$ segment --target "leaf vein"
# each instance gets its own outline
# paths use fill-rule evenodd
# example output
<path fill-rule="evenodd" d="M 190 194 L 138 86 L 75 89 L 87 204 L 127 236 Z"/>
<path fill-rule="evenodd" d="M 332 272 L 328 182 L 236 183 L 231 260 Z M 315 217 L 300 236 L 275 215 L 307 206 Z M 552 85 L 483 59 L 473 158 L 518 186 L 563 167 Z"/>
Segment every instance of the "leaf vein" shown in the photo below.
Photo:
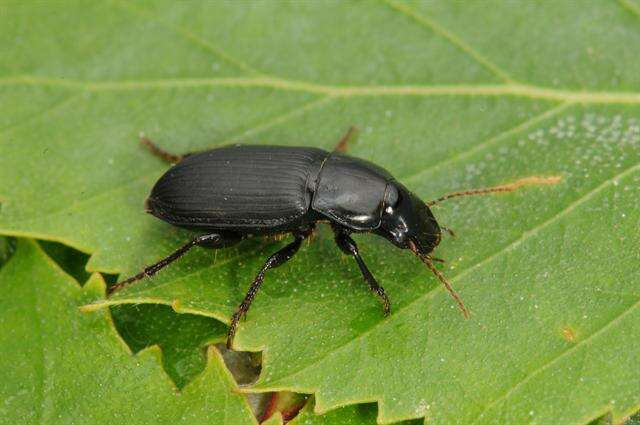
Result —
<path fill-rule="evenodd" d="M 481 54 L 460 37 L 455 34 L 438 23 L 433 19 L 420 14 L 415 11 L 405 4 L 395 0 L 383 0 L 390 8 L 403 14 L 420 25 L 426 28 L 445 39 L 455 47 L 459 49 L 469 56 L 475 61 L 487 69 L 500 79 L 507 83 L 514 83 L 513 78 L 506 72 Z"/>
<path fill-rule="evenodd" d="M 327 96 L 318 97 L 300 106 L 294 108 L 282 114 L 272 118 L 265 122 L 257 125 L 227 139 L 218 145 L 222 145 L 234 142 L 243 138 L 258 134 L 266 130 L 287 122 L 309 111 L 325 105 L 336 98 L 330 95 L 325 95 Z"/>
<path fill-rule="evenodd" d="M 618 2 L 622 8 L 626 10 L 640 18 L 640 6 L 630 0 L 618 0 Z"/>
<path fill-rule="evenodd" d="M 265 75 L 257 70 L 240 60 L 234 57 L 202 37 L 180 26 L 170 24 L 155 16 L 149 11 L 126 0 L 112 0 L 114 4 L 120 4 L 121 8 L 157 23 L 163 27 L 173 31 L 176 34 L 195 45 L 212 53 L 217 57 L 232 65 L 238 69 L 252 75 Z"/>
<path fill-rule="evenodd" d="M 82 94 L 75 94 L 66 97 L 45 109 L 41 110 L 17 123 L 0 129 L 0 135 L 4 135 L 27 125 L 50 113 L 63 108 L 74 101 L 82 96 Z"/>
<path fill-rule="evenodd" d="M 503 140 L 508 137 L 512 136 L 521 132 L 560 113 L 573 104 L 570 103 L 563 103 L 528 119 L 511 128 L 501 132 L 482 142 L 462 152 L 447 159 L 440 161 L 432 166 L 426 168 L 402 179 L 403 181 L 408 182 L 415 180 L 419 180 L 423 175 L 444 167 L 448 165 L 470 157 L 475 154 Z"/>
<path fill-rule="evenodd" d="M 261 88 L 322 94 L 345 98 L 354 97 L 415 96 L 425 97 L 434 96 L 456 96 L 515 97 L 585 104 L 615 104 L 636 105 L 640 104 L 640 92 L 622 91 L 579 91 L 558 89 L 526 84 L 470 85 L 378 85 L 371 86 L 335 85 L 324 85 L 304 81 L 284 79 L 273 77 L 188 78 L 144 80 L 102 81 L 96 82 L 41 76 L 20 75 L 0 78 L 0 86 L 28 85 L 73 88 L 92 92 L 113 91 L 217 87 L 232 88 Z"/>

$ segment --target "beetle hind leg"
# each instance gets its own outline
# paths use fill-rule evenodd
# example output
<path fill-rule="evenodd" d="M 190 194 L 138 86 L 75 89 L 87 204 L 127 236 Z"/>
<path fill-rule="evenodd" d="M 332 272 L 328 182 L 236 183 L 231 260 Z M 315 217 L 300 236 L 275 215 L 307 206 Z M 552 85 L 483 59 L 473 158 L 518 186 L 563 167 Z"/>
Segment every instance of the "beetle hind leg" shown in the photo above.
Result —
<path fill-rule="evenodd" d="M 146 148 L 154 155 L 160 158 L 166 162 L 171 164 L 175 164 L 180 162 L 187 155 L 183 155 L 173 154 L 161 148 L 145 136 L 140 136 L 140 144 Z"/>
<path fill-rule="evenodd" d="M 139 273 L 115 284 L 108 289 L 108 295 L 110 295 L 126 286 L 127 286 L 135 282 L 154 275 L 159 271 L 184 255 L 192 248 L 195 246 L 209 245 L 221 241 L 222 237 L 218 234 L 206 234 L 198 237 L 192 240 L 161 260 L 156 263 L 146 267 Z"/>
<path fill-rule="evenodd" d="M 390 300 L 386 294 L 383 287 L 379 285 L 375 278 L 369 270 L 361 257 L 357 246 L 354 240 L 347 234 L 337 230 L 335 239 L 338 246 L 343 252 L 354 257 L 357 263 L 362 275 L 368 284 L 372 292 L 373 292 L 379 297 L 383 304 L 384 315 L 387 316 L 390 314 L 391 308 Z"/>

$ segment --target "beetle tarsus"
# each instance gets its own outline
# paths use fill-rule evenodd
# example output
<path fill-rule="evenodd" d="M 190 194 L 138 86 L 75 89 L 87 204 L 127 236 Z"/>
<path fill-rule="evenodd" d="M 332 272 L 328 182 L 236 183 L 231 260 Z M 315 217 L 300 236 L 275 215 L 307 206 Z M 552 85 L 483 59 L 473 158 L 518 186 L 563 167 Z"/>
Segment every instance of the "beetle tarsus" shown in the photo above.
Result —
<path fill-rule="evenodd" d="M 391 312 L 391 306 L 390 301 L 388 297 L 384 292 L 383 290 L 379 292 L 376 292 L 381 299 L 382 297 L 383 305 L 383 315 L 386 317 L 390 316 Z"/>
<path fill-rule="evenodd" d="M 227 348 L 231 349 L 236 331 L 238 323 L 242 317 L 246 317 L 248 310 L 264 279 L 265 274 L 267 270 L 278 267 L 292 258 L 299 249 L 304 239 L 310 234 L 310 230 L 295 235 L 295 240 L 269 257 L 256 276 L 244 298 L 231 318 L 230 326 L 227 337 Z"/>
<path fill-rule="evenodd" d="M 232 316 L 230 326 L 228 333 L 226 345 L 227 349 L 231 349 L 237 326 L 237 324 L 242 314 L 240 311 L 236 311 Z"/>
<path fill-rule="evenodd" d="M 166 162 L 171 164 L 175 164 L 181 161 L 184 157 L 184 155 L 173 154 L 161 148 L 145 136 L 141 136 L 140 141 L 141 145 L 145 146 L 152 154 L 160 158 Z"/>
<path fill-rule="evenodd" d="M 221 238 L 219 234 L 206 234 L 198 237 L 192 240 L 158 262 L 149 266 L 145 267 L 143 271 L 112 286 L 108 290 L 108 296 L 135 282 L 154 275 L 160 270 L 181 257 L 193 247 L 198 245 L 202 245 L 220 240 Z"/>
<path fill-rule="evenodd" d="M 358 247 L 353 239 L 345 232 L 340 230 L 336 230 L 336 235 L 335 239 L 338 246 L 343 252 L 354 257 L 363 276 L 370 288 L 381 300 L 383 304 L 383 312 L 385 316 L 390 315 L 391 309 L 391 304 L 389 299 L 385 292 L 383 287 L 379 285 L 377 281 L 367 267 L 359 253 Z"/>

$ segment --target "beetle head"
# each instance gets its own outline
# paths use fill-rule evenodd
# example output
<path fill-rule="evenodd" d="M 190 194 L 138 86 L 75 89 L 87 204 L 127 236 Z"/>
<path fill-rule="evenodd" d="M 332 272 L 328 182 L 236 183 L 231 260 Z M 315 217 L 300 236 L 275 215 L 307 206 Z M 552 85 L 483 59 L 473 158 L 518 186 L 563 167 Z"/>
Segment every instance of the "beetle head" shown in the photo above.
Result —
<path fill-rule="evenodd" d="M 430 254 L 441 241 L 441 230 L 435 218 L 426 204 L 414 194 L 397 182 L 390 182 L 387 186 L 385 193 L 380 227 L 377 230 L 377 234 L 383 236 L 400 248 L 409 249 L 420 258 L 420 259 L 442 283 L 456 302 L 466 318 L 470 317 L 469 313 L 462 300 L 454 290 L 441 272 L 437 270 L 433 263 L 433 259 Z"/>
<path fill-rule="evenodd" d="M 399 248 L 410 250 L 419 256 L 428 256 L 439 243 L 441 238 L 441 230 L 435 218 L 426 204 L 414 194 L 397 182 L 391 182 L 387 186 L 381 220 L 381 224 L 377 233 L 386 238 Z"/>

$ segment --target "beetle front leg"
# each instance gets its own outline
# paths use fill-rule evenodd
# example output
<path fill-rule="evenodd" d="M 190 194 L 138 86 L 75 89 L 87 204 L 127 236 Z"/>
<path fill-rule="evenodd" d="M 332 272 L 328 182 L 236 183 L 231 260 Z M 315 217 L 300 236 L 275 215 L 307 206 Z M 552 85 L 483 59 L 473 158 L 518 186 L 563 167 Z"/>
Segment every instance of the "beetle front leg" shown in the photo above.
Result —
<path fill-rule="evenodd" d="M 367 267 L 360 255 L 358 248 L 355 242 L 347 233 L 338 230 L 336 233 L 335 240 L 339 248 L 344 252 L 354 257 L 363 276 L 369 285 L 370 289 L 380 298 L 383 303 L 383 307 L 385 316 L 390 315 L 390 301 L 383 288 L 378 283 Z"/>
<path fill-rule="evenodd" d="M 292 258 L 298 251 L 303 241 L 312 231 L 304 232 L 305 233 L 295 234 L 295 240 L 269 257 L 256 276 L 243 300 L 238 307 L 236 311 L 232 316 L 227 338 L 227 348 L 231 348 L 236 331 L 238 322 L 247 312 L 264 279 L 265 274 L 267 270 L 280 266 Z"/>

